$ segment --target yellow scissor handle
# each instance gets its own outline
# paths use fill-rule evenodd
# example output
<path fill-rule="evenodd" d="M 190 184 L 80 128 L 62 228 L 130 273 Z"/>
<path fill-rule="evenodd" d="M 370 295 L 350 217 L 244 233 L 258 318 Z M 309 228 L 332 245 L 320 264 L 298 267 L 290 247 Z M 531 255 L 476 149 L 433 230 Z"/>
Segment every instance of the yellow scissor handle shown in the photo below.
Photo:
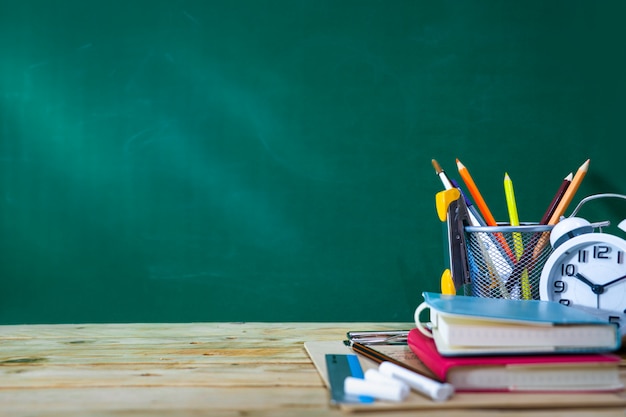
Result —
<path fill-rule="evenodd" d="M 438 216 L 441 221 L 444 222 L 446 221 L 447 217 L 448 208 L 451 202 L 458 200 L 460 196 L 460 192 L 458 188 L 452 188 L 445 190 L 441 191 L 436 194 L 436 207 Z"/>
<path fill-rule="evenodd" d="M 454 283 L 452 277 L 451 272 L 449 269 L 445 269 L 442 275 L 441 280 L 441 293 L 445 295 L 456 295 L 456 291 Z"/>

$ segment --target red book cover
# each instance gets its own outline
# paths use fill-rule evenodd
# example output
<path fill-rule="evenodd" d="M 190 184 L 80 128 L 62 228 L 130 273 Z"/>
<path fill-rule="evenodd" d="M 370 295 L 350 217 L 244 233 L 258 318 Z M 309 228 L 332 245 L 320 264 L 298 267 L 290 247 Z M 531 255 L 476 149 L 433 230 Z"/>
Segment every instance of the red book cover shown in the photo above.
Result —
<path fill-rule="evenodd" d="M 462 391 L 544 391 L 548 390 L 561 391 L 588 391 L 603 390 L 612 391 L 622 389 L 618 366 L 621 360 L 619 356 L 611 354 L 570 354 L 491 356 L 472 356 L 452 357 L 440 355 L 432 338 L 427 337 L 417 329 L 412 329 L 408 336 L 408 345 L 415 355 L 442 381 L 453 383 L 456 389 Z"/>

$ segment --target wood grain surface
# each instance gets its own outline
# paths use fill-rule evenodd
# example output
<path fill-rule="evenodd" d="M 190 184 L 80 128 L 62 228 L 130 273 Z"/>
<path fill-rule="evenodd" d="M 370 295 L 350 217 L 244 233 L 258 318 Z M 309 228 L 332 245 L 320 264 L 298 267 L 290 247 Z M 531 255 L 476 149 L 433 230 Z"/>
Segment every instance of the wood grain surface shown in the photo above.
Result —
<path fill-rule="evenodd" d="M 165 415 L 188 416 L 204 415 L 219 416 L 338 416 L 347 412 L 330 406 L 327 388 L 304 347 L 305 342 L 341 341 L 348 330 L 379 330 L 408 328 L 409 323 L 192 323 L 188 324 L 81 324 L 0 326 L 0 416 L 124 416 Z M 423 409 L 430 416 L 456 416 L 527 415 L 540 416 L 623 416 L 626 399 L 623 394 L 616 394 L 618 399 L 610 408 L 593 404 L 573 409 L 543 409 L 539 406 L 506 410 L 506 395 L 500 395 L 498 408 L 480 408 Z M 416 410 L 400 408 L 390 413 L 380 404 L 366 416 L 391 415 L 396 417 L 415 416 Z"/>

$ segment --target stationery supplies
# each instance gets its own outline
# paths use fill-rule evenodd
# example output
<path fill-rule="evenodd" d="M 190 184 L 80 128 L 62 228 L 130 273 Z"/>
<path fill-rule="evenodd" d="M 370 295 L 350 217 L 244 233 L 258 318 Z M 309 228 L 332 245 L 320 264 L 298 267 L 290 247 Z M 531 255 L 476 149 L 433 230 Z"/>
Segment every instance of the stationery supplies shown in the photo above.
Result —
<path fill-rule="evenodd" d="M 541 233 L 534 234 L 524 246 L 523 254 L 514 267 L 511 276 L 513 278 L 509 284 L 509 288 L 515 279 L 523 274 L 527 274 L 531 271 L 535 270 L 535 266 L 539 266 L 538 271 L 534 275 L 535 277 L 540 276 L 544 265 L 552 251 L 547 245 L 543 244 L 538 249 L 537 245 L 539 241 L 549 235 L 549 229 Z M 563 180 L 541 219 L 539 225 L 547 225 L 550 219 L 554 213 L 563 196 L 567 190 L 573 178 L 573 174 L 569 173 Z M 535 299 L 539 299 L 536 282 L 531 287 L 531 297 Z"/>
<path fill-rule="evenodd" d="M 540 221 L 540 224 L 547 224 L 550 219 L 554 213 L 557 207 L 570 184 L 573 178 L 573 174 L 569 173 L 563 180 Z"/>
<path fill-rule="evenodd" d="M 440 179 L 445 189 L 450 189 L 455 187 L 451 180 L 440 165 L 435 159 L 432 159 L 431 162 L 434 168 L 437 175 Z"/>
<path fill-rule="evenodd" d="M 364 345 L 377 344 L 406 344 L 406 342 L 409 330 L 393 330 L 389 331 L 348 331 L 346 334 L 349 341 L 359 343 Z"/>
<path fill-rule="evenodd" d="M 442 275 L 441 282 L 441 292 L 447 294 L 455 294 L 463 288 L 467 290 L 467 286 L 471 281 L 470 264 L 468 260 L 468 249 L 466 244 L 465 231 L 468 226 L 475 223 L 472 219 L 459 189 L 455 187 L 436 193 L 436 206 L 439 219 L 447 225 L 446 233 L 448 240 L 447 254 L 449 266 Z M 495 235 L 480 235 L 475 242 L 475 248 L 480 251 L 484 264 L 493 280 L 499 280 L 501 275 L 508 276 L 513 268 L 509 264 Z"/>
<path fill-rule="evenodd" d="M 360 363 L 356 355 L 352 354 L 325 354 L 326 367 L 329 381 L 332 404 L 349 403 L 370 403 L 374 400 L 372 397 L 361 395 L 351 395 L 345 391 L 345 378 L 350 377 L 363 378 L 364 376 Z"/>
<path fill-rule="evenodd" d="M 473 179 L 469 172 L 463 163 L 458 159 L 456 160 L 458 171 L 461 177 L 467 188 L 470 193 L 488 225 L 494 226 L 496 225 L 496 221 L 494 217 L 488 207 Z"/>
<path fill-rule="evenodd" d="M 590 160 L 588 158 L 578 169 L 572 180 L 565 191 L 548 222 L 548 224 L 553 225 L 557 224 L 561 219 L 562 216 L 574 197 L 578 188 L 587 174 Z M 546 247 L 550 241 L 550 233 L 543 233 L 539 239 L 533 251 L 533 258 Z"/>
<path fill-rule="evenodd" d="M 344 390 L 346 394 L 361 396 L 369 396 L 376 399 L 399 402 L 405 399 L 409 393 L 410 389 L 407 384 L 400 380 L 383 374 L 375 369 L 368 369 L 365 373 L 363 378 L 347 377 L 344 382 Z"/>
<path fill-rule="evenodd" d="M 511 226 L 520 226 L 520 224 L 514 190 L 513 183 L 508 174 L 509 173 L 505 173 L 504 184 L 505 194 L 509 216 Z M 529 280 L 528 277 L 528 270 L 525 268 L 522 272 L 521 280 L 522 294 L 522 298 L 527 300 L 532 298 Z M 524 249 L 521 233 L 514 231 L 512 234 L 514 250 L 515 252 L 517 261 L 519 261 L 523 253 Z"/>
<path fill-rule="evenodd" d="M 458 171 L 472 199 L 467 198 L 457 183 L 449 177 L 436 160 L 432 160 L 433 167 L 444 188 L 437 196 L 439 218 L 443 221 L 440 194 L 450 200 L 453 196 L 444 193 L 458 190 L 464 201 L 467 221 L 464 228 L 465 236 L 461 239 L 449 233 L 448 240 L 449 250 L 461 241 L 465 246 L 465 259 L 449 251 L 450 261 L 441 278 L 441 291 L 446 294 L 457 294 L 463 286 L 463 294 L 489 298 L 524 299 L 524 300 L 539 299 L 539 282 L 541 270 L 552 250 L 547 244 L 552 227 L 560 220 L 589 169 L 589 158 L 581 165 L 575 175 L 569 174 L 564 178 L 539 223 L 520 223 L 511 177 L 505 172 L 504 188 L 510 227 L 505 223 L 497 223 L 466 166 L 457 157 L 456 161 Z M 455 274 L 455 269 L 462 272 L 464 267 L 466 274 Z M 479 210 L 474 209 L 472 198 Z"/>
<path fill-rule="evenodd" d="M 381 374 L 401 381 L 420 393 L 436 401 L 444 401 L 450 397 L 454 391 L 453 387 L 448 384 L 443 384 L 432 378 L 433 374 L 419 361 L 409 361 L 397 359 L 388 355 L 381 351 L 354 341 L 347 341 L 354 351 L 379 364 L 379 370 Z M 355 383 L 359 388 L 363 384 Z M 384 391 L 385 395 L 390 391 Z M 411 363 L 415 364 L 413 367 Z"/>
<path fill-rule="evenodd" d="M 463 164 L 457 159 L 457 163 L 458 171 L 461 177 L 473 198 L 484 218 L 487 225 L 490 226 L 496 226 L 497 222 L 488 207 L 473 179 L 464 164 Z M 508 243 L 497 233 L 495 236 L 500 243 L 510 260 L 514 263 L 516 259 L 510 248 Z"/>
<path fill-rule="evenodd" d="M 424 395 L 436 401 L 444 401 L 454 392 L 453 388 L 447 384 L 443 384 L 404 367 L 399 365 L 397 361 L 392 362 L 386 361 L 381 361 L 378 371 L 374 372 L 369 371 L 364 375 L 356 355 L 326 354 L 326 362 L 331 390 L 332 403 L 359 402 L 371 402 L 374 398 L 395 401 L 400 401 L 406 397 L 409 387 Z"/>
<path fill-rule="evenodd" d="M 401 380 L 413 389 L 437 402 L 445 401 L 454 394 L 454 388 L 451 384 L 438 382 L 390 362 L 382 362 L 379 367 L 379 371 L 384 375 Z"/>
<path fill-rule="evenodd" d="M 386 362 L 390 362 L 416 373 L 418 373 L 432 379 L 436 376 L 418 360 L 413 360 L 407 351 L 406 345 L 402 346 L 395 345 L 378 345 L 370 346 L 355 342 L 348 342 L 353 351 L 379 364 Z"/>
<path fill-rule="evenodd" d="M 551 355 L 447 357 L 440 354 L 433 340 L 416 329 L 412 329 L 408 339 L 409 347 L 426 366 L 432 370 L 439 380 L 452 384 L 457 391 L 536 391 L 540 392 L 553 391 L 614 391 L 624 389 L 619 377 L 620 356 L 609 354 L 560 355 Z"/>
<path fill-rule="evenodd" d="M 347 377 L 344 382 L 344 392 L 347 394 L 357 396 L 366 396 L 381 400 L 394 401 L 403 401 L 408 393 L 408 389 L 403 391 L 402 387 L 396 385 L 370 381 L 363 379 L 351 377 Z"/>
<path fill-rule="evenodd" d="M 469 219 L 467 209 L 464 201 L 461 197 L 460 192 L 456 187 L 436 193 L 436 207 L 440 220 L 446 222 L 449 246 L 448 251 L 450 278 L 445 273 L 442 277 L 442 290 L 448 293 L 453 294 L 469 281 L 469 274 L 465 242 L 464 229 L 467 224 Z"/>
<path fill-rule="evenodd" d="M 416 309 L 415 318 L 417 328 L 425 335 L 433 338 L 440 353 L 445 356 L 465 355 L 558 352 L 608 352 L 619 348 L 621 340 L 618 327 L 584 311 L 573 309 L 557 303 L 538 300 L 507 300 L 495 298 L 483 298 L 463 296 L 448 296 L 435 293 L 423 292 L 424 302 Z M 427 329 L 420 321 L 420 313 L 426 309 L 430 310 L 431 330 Z"/>
<path fill-rule="evenodd" d="M 533 275 L 536 277 L 541 275 L 542 269 L 549 256 L 553 251 L 549 248 L 543 242 L 541 246 L 537 246 L 540 240 L 550 236 L 550 230 L 546 230 L 541 233 L 534 234 L 524 246 L 524 251 L 521 258 L 515 265 L 511 274 L 514 280 L 524 274 L 528 274 L 528 270 L 533 271 L 538 265 L 537 272 Z M 547 225 L 572 181 L 573 176 L 571 171 L 563 180 L 548 207 L 538 223 L 541 225 Z M 538 286 L 536 281 L 531 286 L 531 297 L 535 299 L 539 299 L 537 290 Z"/>
<path fill-rule="evenodd" d="M 454 188 L 459 190 L 460 194 L 462 195 L 468 210 L 468 213 L 471 225 L 477 226 L 481 225 L 485 227 L 486 223 L 476 208 L 472 203 L 470 199 L 465 195 L 455 180 L 448 177 L 446 173 L 436 160 L 432 158 L 432 164 L 438 177 L 439 177 L 444 187 L 444 190 L 449 190 Z"/>
<path fill-rule="evenodd" d="M 548 224 L 556 224 L 564 213 L 571 202 L 575 194 L 587 173 L 589 167 L 590 161 L 588 158 L 579 168 L 564 193 L 548 222 Z"/>
<path fill-rule="evenodd" d="M 579 168 L 561 198 L 558 204 L 547 223 L 550 225 L 554 225 L 560 221 L 561 215 L 562 217 L 587 173 L 590 162 L 588 158 Z M 549 234 L 547 233 L 542 234 L 532 254 L 536 257 L 539 252 L 549 243 Z"/>
<path fill-rule="evenodd" d="M 379 413 L 392 410 L 408 412 L 410 410 L 420 413 L 427 414 L 431 411 L 449 410 L 451 414 L 467 412 L 469 410 L 483 410 L 497 414 L 512 409 L 560 409 L 557 414 L 582 408 L 603 410 L 611 408 L 621 411 L 626 405 L 626 397 L 623 392 L 607 391 L 580 392 L 570 395 L 564 395 L 559 392 L 529 392 L 522 395 L 499 392 L 481 392 L 479 396 L 471 392 L 455 390 L 455 394 L 446 402 L 436 402 L 413 391 L 402 402 L 378 401 L 371 403 L 340 403 L 337 408 L 346 413 Z M 352 350 L 341 340 L 306 340 L 304 344 L 305 351 L 313 363 L 325 387 L 330 387 L 325 362 L 325 354 L 331 353 L 350 354 Z M 422 363 L 408 345 L 387 345 L 377 344 L 370 347 L 387 355 L 411 364 Z M 363 370 L 378 369 L 379 364 L 358 354 Z M 398 323 L 392 323 L 390 329 L 397 328 Z M 622 382 L 626 383 L 625 377 L 622 371 L 621 376 Z M 313 334 L 309 332 L 309 338 L 315 338 Z M 340 328 L 335 328 L 335 332 L 343 330 Z"/>
<path fill-rule="evenodd" d="M 469 226 L 465 227 L 465 240 L 469 265 L 470 283 L 466 288 L 464 295 L 495 298 L 516 299 L 539 299 L 538 285 L 543 267 L 552 250 L 551 245 L 546 245 L 534 257 L 532 249 L 543 233 L 549 234 L 553 227 L 549 225 L 523 224 L 518 226 L 492 226 L 481 227 Z M 498 243 L 489 238 L 498 235 L 514 248 L 524 247 L 522 254 L 513 267 L 507 262 L 502 262 L 500 257 L 492 256 L 498 250 L 493 246 Z"/>

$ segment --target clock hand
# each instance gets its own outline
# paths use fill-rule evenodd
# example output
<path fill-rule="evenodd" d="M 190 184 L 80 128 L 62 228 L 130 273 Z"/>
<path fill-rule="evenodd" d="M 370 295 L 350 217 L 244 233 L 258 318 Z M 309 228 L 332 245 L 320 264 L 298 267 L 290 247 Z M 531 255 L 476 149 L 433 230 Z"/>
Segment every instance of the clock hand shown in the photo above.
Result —
<path fill-rule="evenodd" d="M 573 276 L 590 287 L 593 293 L 598 294 L 602 294 L 604 291 L 604 286 L 592 283 L 592 282 L 581 274 L 577 273 Z"/>
<path fill-rule="evenodd" d="M 591 282 L 591 281 L 581 274 L 579 273 L 577 273 L 573 276 L 578 279 L 590 287 L 594 288 L 593 287 L 595 284 Z"/>
<path fill-rule="evenodd" d="M 609 282 L 602 285 L 600 286 L 604 289 L 609 286 L 613 284 L 623 280 L 626 279 L 626 275 L 625 275 L 621 277 L 613 280 Z"/>

